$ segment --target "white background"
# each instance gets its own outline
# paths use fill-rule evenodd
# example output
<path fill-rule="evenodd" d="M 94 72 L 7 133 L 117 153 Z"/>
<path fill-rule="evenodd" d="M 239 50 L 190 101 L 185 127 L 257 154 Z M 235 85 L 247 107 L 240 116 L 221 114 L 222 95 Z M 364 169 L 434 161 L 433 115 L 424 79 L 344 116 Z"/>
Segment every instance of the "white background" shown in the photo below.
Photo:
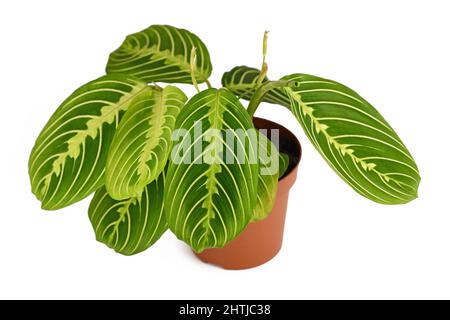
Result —
<path fill-rule="evenodd" d="M 0 73 L 2 150 L 0 160 L 0 298 L 210 298 L 275 298 L 450 298 L 449 122 L 450 58 L 450 9 L 448 1 L 231 1 L 16 1 L 0 3 Z M 422 178 L 418 199 L 404 206 L 386 206 L 375 204 L 352 191 L 327 165 L 309 143 L 295 119 L 284 108 L 263 104 L 256 114 L 284 124 L 301 139 L 304 153 L 297 182 L 291 191 L 283 250 L 275 259 L 259 268 L 243 271 L 227 271 L 198 262 L 185 245 L 168 233 L 148 251 L 132 257 L 121 256 L 96 241 L 87 216 L 88 199 L 58 212 L 45 212 L 31 193 L 27 172 L 27 160 L 35 138 L 57 106 L 78 86 L 103 74 L 108 54 L 119 45 L 126 35 L 158 23 L 187 28 L 199 35 L 209 48 L 214 67 L 212 82 L 218 87 L 223 72 L 236 65 L 260 66 L 261 38 L 264 30 L 270 30 L 268 62 L 270 77 L 277 78 L 288 73 L 303 72 L 334 79 L 350 86 L 377 107 L 396 130 L 411 151 L 419 166 Z"/>

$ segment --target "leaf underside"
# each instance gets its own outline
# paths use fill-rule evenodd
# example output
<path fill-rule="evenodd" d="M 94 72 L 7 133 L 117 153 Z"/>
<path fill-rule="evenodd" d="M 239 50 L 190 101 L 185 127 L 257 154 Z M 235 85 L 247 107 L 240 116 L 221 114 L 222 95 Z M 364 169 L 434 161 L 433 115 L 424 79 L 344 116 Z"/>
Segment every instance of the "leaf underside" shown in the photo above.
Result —
<path fill-rule="evenodd" d="M 128 36 L 119 48 L 110 54 L 109 60 L 106 69 L 107 73 L 116 73 L 129 74 L 137 77 L 147 82 L 186 83 L 192 84 L 190 60 L 192 47 L 196 47 L 196 55 L 195 76 L 198 83 L 205 82 L 211 74 L 212 68 L 209 54 L 207 49 L 203 42 L 194 34 L 186 30 L 164 25 L 153 25 L 146 29 Z"/>
<path fill-rule="evenodd" d="M 179 239 L 183 240 L 198 252 L 211 247 L 221 247 L 236 237 L 250 221 L 256 201 L 256 192 L 258 176 L 258 165 L 253 145 L 248 143 L 247 129 L 254 128 L 249 115 L 234 95 L 226 89 L 208 89 L 194 96 L 181 111 L 175 128 L 185 129 L 189 134 L 183 136 L 180 142 L 173 147 L 173 154 L 180 155 L 179 164 L 170 159 L 165 189 L 165 206 L 169 227 Z M 233 163 L 219 160 L 219 148 L 231 158 Z M 195 125 L 198 120 L 203 130 L 200 136 L 195 135 Z M 225 138 L 223 132 L 227 129 L 233 129 L 229 133 L 234 142 Z M 243 135 L 237 134 L 237 129 L 242 129 Z M 239 154 L 244 161 L 239 162 Z M 201 152 L 195 152 L 200 146 Z M 217 129 L 215 133 L 209 129 Z M 253 156 L 254 162 L 250 163 Z"/>

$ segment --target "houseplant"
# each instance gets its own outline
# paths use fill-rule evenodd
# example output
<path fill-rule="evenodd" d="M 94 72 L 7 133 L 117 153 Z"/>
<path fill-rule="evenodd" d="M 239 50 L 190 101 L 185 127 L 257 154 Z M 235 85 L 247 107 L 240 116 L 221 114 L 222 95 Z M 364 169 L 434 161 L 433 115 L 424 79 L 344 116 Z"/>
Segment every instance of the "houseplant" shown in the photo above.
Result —
<path fill-rule="evenodd" d="M 212 68 L 208 50 L 201 40 L 189 31 L 168 26 L 154 25 L 125 39 L 122 45 L 109 56 L 105 75 L 80 87 L 60 105 L 37 138 L 29 159 L 29 173 L 33 192 L 47 210 L 60 209 L 83 199 L 95 192 L 88 212 L 98 240 L 122 254 L 131 255 L 147 249 L 168 229 L 198 252 L 208 248 L 222 248 L 239 235 L 251 221 L 264 220 L 270 213 L 275 200 L 278 178 L 293 160 L 292 155 L 280 154 L 276 145 L 254 129 L 252 118 L 261 101 L 286 106 L 297 119 L 311 142 L 335 171 L 356 191 L 371 200 L 385 204 L 405 204 L 416 197 L 420 178 L 417 167 L 411 155 L 392 128 L 372 106 L 354 91 L 334 81 L 304 74 L 292 74 L 275 81 L 268 80 L 265 58 L 267 33 L 264 38 L 262 70 L 239 66 L 223 75 L 223 88 L 214 89 L 208 81 Z M 173 85 L 161 86 L 156 83 L 186 83 L 194 85 L 198 93 L 189 100 L 181 90 Z M 279 161 L 284 164 L 282 170 L 262 170 Z M 246 111 L 239 98 L 250 100 Z M 202 84 L 209 87 L 202 91 L 198 87 Z"/>

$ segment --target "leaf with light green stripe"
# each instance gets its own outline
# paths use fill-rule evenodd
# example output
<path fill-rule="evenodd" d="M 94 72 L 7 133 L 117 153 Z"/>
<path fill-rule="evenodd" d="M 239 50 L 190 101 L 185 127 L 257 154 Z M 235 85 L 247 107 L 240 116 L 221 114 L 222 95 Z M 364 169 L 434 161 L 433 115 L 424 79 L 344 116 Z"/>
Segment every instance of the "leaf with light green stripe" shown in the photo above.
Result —
<path fill-rule="evenodd" d="M 172 144 L 171 137 L 175 124 L 176 119 L 187 98 L 181 90 L 172 86 L 164 88 L 154 87 L 141 93 L 134 98 L 119 125 L 109 150 L 106 166 L 105 182 L 108 193 L 115 199 L 120 200 L 139 196 L 147 184 L 154 180 L 163 170 L 169 156 Z"/>
<path fill-rule="evenodd" d="M 119 253 L 126 255 L 132 255 L 144 251 L 159 239 L 168 228 L 163 208 L 164 174 L 161 174 L 159 177 L 146 187 L 140 197 L 132 198 L 118 201 L 111 198 L 103 187 L 96 192 L 91 202 L 89 209 L 89 217 L 95 232 L 97 240 L 105 244 Z"/>
<path fill-rule="evenodd" d="M 227 72 L 225 72 L 222 78 L 222 85 L 227 88 L 239 97 L 243 99 L 250 100 L 255 92 L 257 86 L 257 82 L 260 72 L 258 69 L 245 66 L 238 66 Z M 266 94 L 263 98 L 264 103 L 265 102 L 282 105 L 290 108 L 290 103 L 289 99 L 284 92 L 283 89 L 273 89 Z M 262 83 L 268 82 L 268 77 L 265 77 Z"/>
<path fill-rule="evenodd" d="M 278 178 L 280 179 L 283 177 L 287 170 L 289 166 L 289 155 L 284 153 L 280 153 L 279 156 L 279 171 Z"/>
<path fill-rule="evenodd" d="M 257 202 L 254 210 L 253 211 L 252 221 L 257 221 L 265 219 L 270 213 L 275 202 L 276 194 L 278 185 L 279 165 L 279 154 L 277 149 L 273 143 L 262 133 L 259 132 L 258 147 L 259 171 L 257 193 Z"/>
<path fill-rule="evenodd" d="M 417 197 L 417 191 L 420 180 L 418 169 L 414 160 L 405 146 L 393 129 L 373 106 L 351 89 L 337 82 L 305 74 L 292 74 L 282 79 L 296 81 L 300 84 L 298 88 L 286 88 L 285 91 L 291 102 L 291 109 L 313 144 L 333 169 L 354 189 L 362 195 L 374 201 L 385 204 L 400 204 L 409 202 Z"/>
<path fill-rule="evenodd" d="M 205 82 L 210 76 L 212 69 L 209 53 L 203 42 L 194 34 L 186 30 L 164 25 L 153 25 L 146 29 L 134 34 L 129 35 L 118 49 L 111 53 L 109 59 L 106 69 L 107 73 L 120 73 L 133 75 L 147 82 L 188 83 L 192 83 L 190 61 L 192 48 L 196 47 L 196 61 L 195 76 L 198 83 Z"/>
<path fill-rule="evenodd" d="M 254 141 L 250 145 L 251 134 L 245 131 L 254 127 L 249 116 L 234 94 L 226 89 L 208 89 L 194 96 L 181 111 L 177 119 L 176 128 L 186 130 L 186 134 L 181 135 L 181 140 L 174 146 L 168 169 L 165 190 L 165 208 L 169 226 L 176 236 L 191 246 L 195 251 L 200 252 L 206 248 L 223 246 L 236 237 L 246 226 L 250 220 L 256 201 L 256 193 L 258 177 L 258 164 Z"/>
<path fill-rule="evenodd" d="M 417 197 L 417 191 L 420 180 L 418 169 L 413 158 L 401 140 L 391 127 L 376 109 L 351 89 L 337 82 L 313 76 L 301 74 L 296 74 L 282 78 L 286 80 L 298 80 L 301 88 L 293 89 L 286 89 L 288 94 L 282 89 L 271 90 L 264 96 L 263 101 L 282 105 L 292 110 L 302 126 L 310 140 L 334 170 L 356 191 L 366 197 L 380 203 L 391 204 L 407 203 Z M 259 74 L 259 70 L 243 66 L 237 67 L 224 74 L 222 81 L 223 85 L 244 99 L 250 99 L 255 91 L 256 80 Z"/>
<path fill-rule="evenodd" d="M 148 89 L 146 84 L 132 77 L 120 75 L 107 75 L 91 82 L 81 87 L 65 100 L 49 120 L 37 139 L 29 159 L 29 174 L 33 193 L 42 203 L 42 208 L 50 210 L 62 208 L 83 199 L 104 184 L 104 172 L 108 150 L 120 118 L 127 109 L 132 98 L 139 93 Z"/>

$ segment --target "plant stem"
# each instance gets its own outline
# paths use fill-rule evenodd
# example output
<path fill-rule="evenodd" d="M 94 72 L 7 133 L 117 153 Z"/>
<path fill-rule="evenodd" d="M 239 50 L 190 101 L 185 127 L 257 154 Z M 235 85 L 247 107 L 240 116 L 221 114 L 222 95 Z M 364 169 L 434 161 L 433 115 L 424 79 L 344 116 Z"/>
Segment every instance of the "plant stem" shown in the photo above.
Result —
<path fill-rule="evenodd" d="M 198 86 L 195 74 L 196 68 L 196 58 L 197 60 L 196 52 L 196 48 L 194 45 L 191 50 L 190 61 L 190 68 L 192 83 L 199 94 L 200 90 Z"/>
<path fill-rule="evenodd" d="M 280 80 L 276 81 L 269 81 L 263 84 L 256 90 L 251 99 L 247 108 L 247 111 L 250 116 L 253 117 L 256 110 L 267 92 L 274 89 L 281 88 L 289 87 L 294 88 L 299 86 L 298 81 L 290 80 Z"/>
<path fill-rule="evenodd" d="M 267 48 L 267 43 L 269 30 L 264 32 L 263 41 L 263 47 L 262 54 L 263 56 L 261 70 L 257 80 L 255 84 L 255 88 L 259 87 L 262 83 L 264 79 L 266 76 L 268 70 L 268 66 L 266 62 Z"/>

